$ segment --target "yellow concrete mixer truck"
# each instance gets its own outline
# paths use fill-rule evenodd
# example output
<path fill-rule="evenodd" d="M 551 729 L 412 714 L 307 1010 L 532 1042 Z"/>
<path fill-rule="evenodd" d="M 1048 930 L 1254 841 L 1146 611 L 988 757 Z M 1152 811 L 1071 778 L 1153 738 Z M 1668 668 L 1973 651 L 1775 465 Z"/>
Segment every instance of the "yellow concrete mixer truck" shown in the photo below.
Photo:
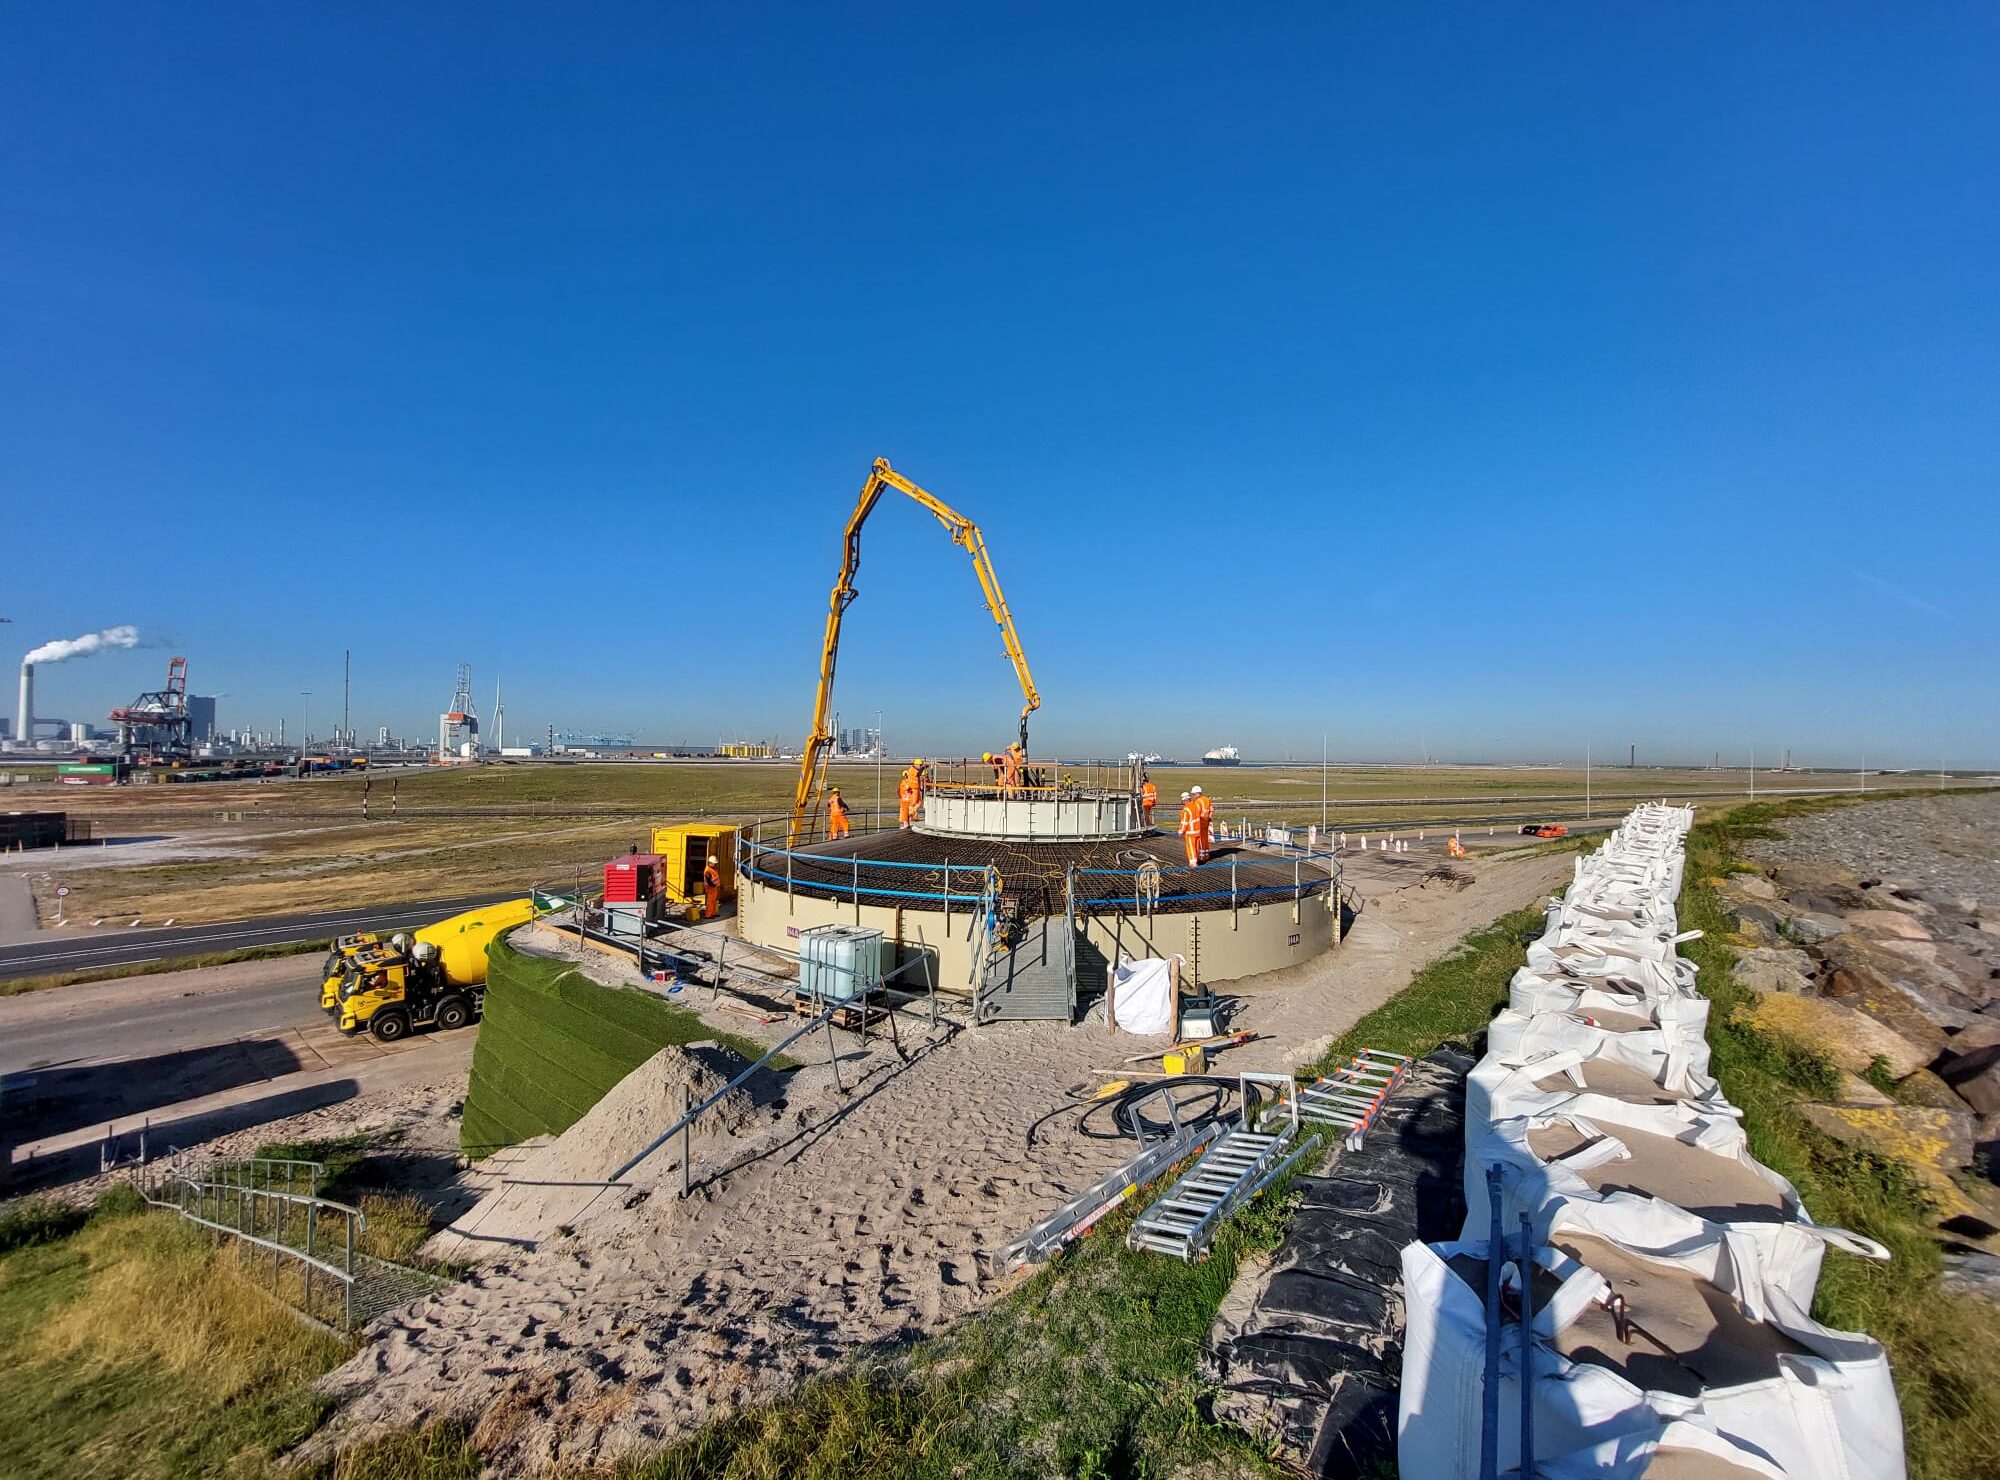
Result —
<path fill-rule="evenodd" d="M 330 1009 L 343 1035 L 368 1031 L 382 1041 L 395 1041 L 426 1025 L 455 1030 L 475 1020 L 484 1008 L 488 947 L 501 933 L 536 917 L 534 901 L 524 898 L 467 911 L 416 931 L 413 936 L 399 934 L 353 952 L 342 967 Z"/>

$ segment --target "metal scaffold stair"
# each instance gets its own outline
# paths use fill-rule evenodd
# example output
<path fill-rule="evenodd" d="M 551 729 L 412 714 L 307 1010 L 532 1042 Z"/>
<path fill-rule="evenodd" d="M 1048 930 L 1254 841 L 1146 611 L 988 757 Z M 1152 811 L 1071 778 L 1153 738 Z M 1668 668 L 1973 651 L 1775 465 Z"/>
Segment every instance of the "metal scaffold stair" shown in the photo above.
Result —
<path fill-rule="evenodd" d="M 1206 1250 L 1223 1218 L 1257 1194 L 1321 1139 L 1316 1132 L 1302 1140 L 1296 1084 L 1290 1075 L 1244 1074 L 1239 1079 L 1242 1107 L 1239 1127 L 1221 1138 L 1133 1224 L 1127 1240 L 1134 1249 L 1148 1249 L 1193 1261 Z M 1264 1105 L 1257 1090 L 1259 1086 L 1278 1090 L 1276 1105 Z"/>
<path fill-rule="evenodd" d="M 1298 1091 L 1299 1118 L 1309 1123 L 1323 1125 L 1340 1133 L 1347 1150 L 1358 1150 L 1386 1100 L 1407 1075 L 1412 1060 L 1404 1056 L 1365 1049 L 1346 1064 Z"/>

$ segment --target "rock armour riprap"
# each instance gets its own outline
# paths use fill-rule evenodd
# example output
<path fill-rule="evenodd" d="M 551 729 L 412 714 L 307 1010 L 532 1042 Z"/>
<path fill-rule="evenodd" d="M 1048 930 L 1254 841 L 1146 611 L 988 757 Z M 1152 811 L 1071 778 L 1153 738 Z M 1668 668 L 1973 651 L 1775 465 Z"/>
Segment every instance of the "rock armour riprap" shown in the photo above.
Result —
<path fill-rule="evenodd" d="M 1884 1068 L 1897 1080 L 1894 1106 L 1866 1107 L 1850 1092 L 1846 1106 L 1813 1116 L 1820 1131 L 1884 1155 L 1889 1144 L 1925 1147 L 1919 1159 L 1942 1192 L 1954 1172 L 1991 1158 L 2000 1137 L 2000 899 L 2000 794 L 1948 795 L 1866 804 L 1784 821 L 1784 836 L 1751 845 L 1769 876 L 1733 874 L 1718 884 L 1737 930 L 1737 980 L 1760 996 L 1738 1012 L 1757 1025 L 1818 1049 L 1844 1071 L 1857 1075 Z M 1934 1122 L 1951 1127 L 1949 1136 L 1916 1136 L 1912 1128 Z"/>

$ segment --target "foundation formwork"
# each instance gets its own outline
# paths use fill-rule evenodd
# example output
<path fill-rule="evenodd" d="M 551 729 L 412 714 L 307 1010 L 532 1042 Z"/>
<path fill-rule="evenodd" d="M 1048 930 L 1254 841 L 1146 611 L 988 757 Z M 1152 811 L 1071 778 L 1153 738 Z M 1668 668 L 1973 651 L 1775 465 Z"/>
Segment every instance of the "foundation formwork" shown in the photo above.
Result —
<path fill-rule="evenodd" d="M 1183 956 L 1196 980 L 1216 984 L 1299 963 L 1338 943 L 1340 870 L 1332 854 L 1308 848 L 1223 842 L 1204 865 L 1189 867 L 1180 837 L 1142 828 L 1128 797 L 1052 799 L 1034 808 L 1017 797 L 958 798 L 943 808 L 927 796 L 921 825 L 790 844 L 783 822 L 746 827 L 738 842 L 738 922 L 746 940 L 794 950 L 800 933 L 817 925 L 844 924 L 882 930 L 898 967 L 917 960 L 902 980 L 975 999 L 980 1017 L 1061 1017 L 1102 988 L 1120 958 Z"/>

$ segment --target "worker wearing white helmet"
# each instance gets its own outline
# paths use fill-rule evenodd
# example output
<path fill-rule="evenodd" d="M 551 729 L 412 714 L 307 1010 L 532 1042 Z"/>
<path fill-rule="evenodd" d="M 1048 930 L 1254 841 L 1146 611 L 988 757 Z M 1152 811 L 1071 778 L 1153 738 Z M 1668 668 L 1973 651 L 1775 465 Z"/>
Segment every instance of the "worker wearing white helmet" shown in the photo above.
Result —
<path fill-rule="evenodd" d="M 1188 792 L 1182 792 L 1178 831 L 1183 839 L 1188 864 L 1192 867 L 1200 862 L 1200 821 L 1199 812 Z"/>
<path fill-rule="evenodd" d="M 702 877 L 705 909 L 705 918 L 712 919 L 719 917 L 721 886 L 718 855 L 710 854 L 707 858 Z"/>
<path fill-rule="evenodd" d="M 1211 849 L 1214 810 L 1212 800 L 1203 793 L 1201 787 L 1197 784 L 1191 788 L 1191 801 L 1196 811 L 1200 826 L 1199 835 L 1199 855 L 1202 862 L 1208 861 Z"/>

